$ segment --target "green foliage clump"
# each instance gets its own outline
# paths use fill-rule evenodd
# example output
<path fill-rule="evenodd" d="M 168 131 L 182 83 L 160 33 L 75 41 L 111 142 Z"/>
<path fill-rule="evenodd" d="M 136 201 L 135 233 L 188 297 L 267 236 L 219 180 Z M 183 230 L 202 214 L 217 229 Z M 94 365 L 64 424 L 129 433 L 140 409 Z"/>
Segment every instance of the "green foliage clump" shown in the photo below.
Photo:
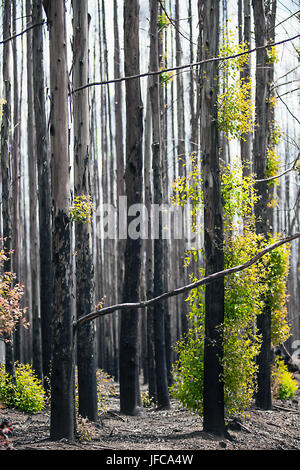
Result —
<path fill-rule="evenodd" d="M 147 391 L 141 394 L 142 407 L 148 408 L 154 406 L 154 398 L 150 396 L 148 392 Z"/>
<path fill-rule="evenodd" d="M 96 436 L 96 430 L 94 424 L 90 422 L 87 418 L 83 418 L 80 414 L 77 418 L 77 426 L 76 430 L 77 432 L 77 436 L 80 442 L 85 442 L 93 440 Z"/>
<path fill-rule="evenodd" d="M 164 12 L 160 15 L 158 15 L 158 28 L 159 32 L 160 32 L 165 29 L 170 25 L 170 21 L 167 16 L 165 12 Z"/>
<path fill-rule="evenodd" d="M 288 248 L 282 246 L 266 255 L 260 260 L 246 269 L 226 277 L 225 284 L 225 318 L 223 328 L 224 345 L 223 368 L 224 396 L 227 416 L 245 412 L 249 406 L 256 390 L 257 366 L 256 359 L 260 351 L 261 339 L 257 329 L 256 322 L 258 315 L 262 314 L 264 303 L 266 300 L 272 315 L 272 342 L 274 346 L 285 340 L 289 334 L 289 327 L 286 320 L 286 282 L 288 271 Z M 238 160 L 233 160 L 230 168 L 223 168 L 221 189 L 222 189 L 224 225 L 225 232 L 224 243 L 224 259 L 225 269 L 244 264 L 266 246 L 277 241 L 269 237 L 267 241 L 256 234 L 253 207 L 257 199 L 253 177 L 243 178 L 242 165 Z M 203 411 L 204 332 L 205 326 L 205 307 L 204 298 L 205 286 L 193 290 L 186 300 L 189 304 L 189 318 L 191 327 L 186 336 L 176 344 L 178 359 L 173 368 L 174 383 L 170 390 L 173 397 L 190 410 L 201 415 Z M 197 184 L 189 184 L 189 177 L 179 179 L 174 184 L 173 202 L 184 204 L 190 200 L 198 203 L 201 196 L 196 190 L 201 179 L 198 171 L 198 177 L 191 177 Z M 193 276 L 193 282 L 204 276 L 203 269 L 199 269 L 198 274 Z M 191 257 L 197 260 L 192 249 L 186 256 L 186 264 Z M 196 166 L 190 174 L 197 174 Z M 239 228 L 243 219 L 243 231 Z"/>
<path fill-rule="evenodd" d="M 225 92 L 218 94 L 218 121 L 219 129 L 224 132 L 229 141 L 232 138 L 244 138 L 242 136 L 253 130 L 253 106 L 248 98 L 250 94 L 252 86 L 251 80 L 240 79 L 227 87 Z"/>
<path fill-rule="evenodd" d="M 257 330 L 256 323 L 257 316 L 261 314 L 263 305 L 261 298 L 263 271 L 259 262 L 246 269 L 230 276 L 226 279 L 225 298 L 224 345 L 223 370 L 225 404 L 228 415 L 244 412 L 249 406 L 256 388 L 256 375 L 257 369 L 256 358 L 260 350 L 260 337 Z M 257 235 L 249 230 L 242 234 L 227 238 L 224 252 L 226 269 L 245 263 L 257 253 Z"/>
<path fill-rule="evenodd" d="M 173 79 L 173 75 L 174 75 L 172 71 L 168 72 L 161 72 L 159 78 L 160 76 L 160 82 L 161 86 L 165 86 L 170 83 Z M 161 70 L 163 70 L 162 68 Z"/>
<path fill-rule="evenodd" d="M 233 157 L 230 167 L 222 167 L 222 177 L 221 184 L 223 207 L 224 226 L 229 230 L 233 230 L 233 220 L 237 217 L 249 220 L 247 224 L 253 223 L 253 206 L 258 201 L 258 197 L 254 189 L 254 180 L 253 175 L 247 177 L 243 177 L 243 167 L 241 161 L 237 158 Z"/>
<path fill-rule="evenodd" d="M 170 388 L 170 394 L 185 407 L 191 411 L 202 415 L 203 411 L 203 384 L 204 362 L 204 288 L 200 287 L 191 291 L 189 296 L 186 300 L 189 302 L 190 312 L 188 316 L 191 324 L 191 326 L 186 336 L 175 345 L 175 350 L 178 355 L 178 360 L 173 366 L 173 384 Z"/>
<path fill-rule="evenodd" d="M 0 365 L 0 401 L 6 406 L 10 408 L 15 408 L 21 411 L 32 413 L 40 412 L 45 406 L 45 393 L 41 381 L 36 376 L 32 368 L 29 364 L 25 364 L 15 363 L 15 381 L 10 375 L 6 373 L 4 365 Z"/>
<path fill-rule="evenodd" d="M 78 222 L 84 223 L 89 222 L 90 224 L 93 212 L 93 206 L 92 197 L 89 195 L 82 195 L 74 197 L 73 205 L 70 209 L 70 212 L 71 220 L 77 222 Z"/>
<path fill-rule="evenodd" d="M 298 385 L 291 372 L 289 372 L 287 367 L 282 359 L 276 358 L 272 371 L 272 390 L 274 398 L 277 398 L 283 400 L 288 400 L 293 398 L 295 394 L 298 389 Z"/>
<path fill-rule="evenodd" d="M 287 321 L 287 279 L 289 271 L 289 260 L 290 250 L 287 245 L 283 245 L 278 248 L 268 253 L 264 260 L 264 268 L 266 288 L 265 299 L 268 306 L 271 312 L 272 319 L 271 324 L 271 339 L 273 347 L 278 345 L 286 341 L 290 335 L 290 327 Z M 276 242 L 278 238 L 269 237 L 266 243 L 271 244 Z"/>
<path fill-rule="evenodd" d="M 114 383 L 114 379 L 111 376 L 101 369 L 96 370 L 97 391 L 98 413 L 102 413 L 106 412 L 108 408 L 109 398 L 116 394 L 116 388 Z M 75 373 L 75 403 L 77 410 L 78 408 L 79 401 L 78 394 L 78 378 L 77 367 Z"/>
<path fill-rule="evenodd" d="M 162 54 L 160 61 L 160 70 L 162 70 L 161 74 L 159 76 L 161 86 L 164 87 L 168 85 L 173 79 L 174 75 L 173 71 L 165 71 L 163 70 L 167 68 L 167 56 L 166 54 Z"/>
<path fill-rule="evenodd" d="M 277 63 L 279 62 L 278 53 L 275 46 L 269 46 L 267 49 L 267 58 L 269 63 Z"/>
<path fill-rule="evenodd" d="M 249 405 L 256 387 L 256 357 L 260 348 L 260 339 L 255 324 L 256 316 L 261 313 L 260 286 L 261 268 L 257 265 L 253 265 L 248 269 L 228 277 L 225 292 L 225 321 L 223 326 L 224 344 L 223 373 L 225 405 L 227 414 L 231 415 L 245 410 Z M 199 288 L 192 291 L 187 300 L 189 302 L 191 327 L 186 337 L 177 344 L 176 348 L 179 358 L 173 369 L 174 383 L 171 389 L 172 395 L 181 402 L 183 406 L 201 415 L 203 411 L 203 382 L 204 360 L 204 327 L 205 317 L 204 294 L 205 288 Z M 235 237 L 225 248 L 225 269 L 247 261 L 257 249 L 254 235 L 251 243 L 249 234 Z"/>
<path fill-rule="evenodd" d="M 221 32 L 222 39 L 220 49 L 220 57 L 235 56 L 242 53 L 243 54 L 230 60 L 225 60 L 220 63 L 219 68 L 219 74 L 222 91 L 218 95 L 218 124 L 219 130 L 223 132 L 227 139 L 237 138 L 245 140 L 245 134 L 253 131 L 254 125 L 254 106 L 251 101 L 252 81 L 250 77 L 244 78 L 240 78 L 240 73 L 247 63 L 249 59 L 249 55 L 245 53 L 248 49 L 246 43 L 236 43 L 236 33 L 231 29 L 228 30 L 224 29 Z"/>
<path fill-rule="evenodd" d="M 96 374 L 97 382 L 98 407 L 99 412 L 105 412 L 108 408 L 109 398 L 116 395 L 116 387 L 114 383 L 114 378 L 101 369 L 98 369 Z"/>
<path fill-rule="evenodd" d="M 266 178 L 274 178 L 279 173 L 280 169 L 280 158 L 273 148 L 268 148 L 267 151 L 267 155 L 266 174 Z M 269 186 L 274 186 L 278 184 L 278 179 L 274 179 L 268 182 Z"/>

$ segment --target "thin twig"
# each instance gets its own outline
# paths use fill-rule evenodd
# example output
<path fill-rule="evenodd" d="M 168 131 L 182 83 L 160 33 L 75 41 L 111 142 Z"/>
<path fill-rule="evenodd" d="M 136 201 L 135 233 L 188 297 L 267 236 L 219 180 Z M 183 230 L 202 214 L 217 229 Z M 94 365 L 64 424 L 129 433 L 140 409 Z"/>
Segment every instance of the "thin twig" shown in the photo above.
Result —
<path fill-rule="evenodd" d="M 278 93 L 276 89 L 275 91 L 277 96 L 281 101 L 283 103 L 287 110 L 294 119 L 300 124 L 300 123 L 299 119 L 295 116 L 286 103 L 281 97 Z"/>
<path fill-rule="evenodd" d="M 295 92 L 299 92 L 300 88 L 298 87 L 296 88 L 295 88 L 284 93 L 280 95 L 278 95 L 279 98 L 283 98 L 282 97 Z"/>
<path fill-rule="evenodd" d="M 198 44 L 194 42 L 188 37 L 183 34 L 177 26 L 175 22 L 168 14 L 161 0 L 159 0 L 160 5 L 166 16 L 169 21 L 176 31 L 185 39 L 194 45 L 196 45 L 197 47 Z"/>
<path fill-rule="evenodd" d="M 48 23 L 44 20 L 42 22 L 38 23 L 35 24 L 30 26 L 24 30 L 19 33 L 15 34 L 12 36 L 8 38 L 4 39 L 1 42 L 0 40 L 0 44 L 4 44 L 22 35 L 36 27 L 41 26 Z"/>

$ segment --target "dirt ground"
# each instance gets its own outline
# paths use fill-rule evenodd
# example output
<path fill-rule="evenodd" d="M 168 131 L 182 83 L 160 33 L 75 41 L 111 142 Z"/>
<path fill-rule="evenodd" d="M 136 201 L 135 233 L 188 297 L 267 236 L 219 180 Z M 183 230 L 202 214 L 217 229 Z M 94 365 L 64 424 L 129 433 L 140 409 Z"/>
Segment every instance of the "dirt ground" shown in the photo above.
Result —
<path fill-rule="evenodd" d="M 298 389 L 294 399 L 289 401 L 273 400 L 273 411 L 263 411 L 256 409 L 254 405 L 248 412 L 248 416 L 241 421 L 231 421 L 229 430 L 232 440 L 219 439 L 202 431 L 202 419 L 182 408 L 174 400 L 169 411 L 156 411 L 153 407 L 141 409 L 140 415 L 136 417 L 130 417 L 120 414 L 118 394 L 109 400 L 109 410 L 101 419 L 102 423 L 98 425 L 89 424 L 89 428 L 93 433 L 93 440 L 69 442 L 65 440 L 57 442 L 52 442 L 49 437 L 50 414 L 48 410 L 35 414 L 30 414 L 4 408 L 0 409 L 0 419 L 9 417 L 13 424 L 13 435 L 10 446 L 11 450 L 22 451 L 47 450 L 52 451 L 99 450 L 127 451 L 150 450 L 163 451 L 240 450 L 300 450 L 300 390 Z M 300 384 L 300 376 L 296 377 Z"/>

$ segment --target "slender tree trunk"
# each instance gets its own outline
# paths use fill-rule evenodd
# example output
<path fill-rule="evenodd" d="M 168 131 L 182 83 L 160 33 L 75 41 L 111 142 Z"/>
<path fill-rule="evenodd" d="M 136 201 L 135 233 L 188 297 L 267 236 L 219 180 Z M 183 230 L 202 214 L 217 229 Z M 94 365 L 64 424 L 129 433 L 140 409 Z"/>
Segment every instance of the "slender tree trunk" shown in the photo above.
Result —
<path fill-rule="evenodd" d="M 39 236 L 40 286 L 39 287 L 41 318 L 42 351 L 44 386 L 48 391 L 48 381 L 50 374 L 51 348 L 51 328 L 48 327 L 51 324 L 53 301 L 52 244 L 51 221 L 51 186 L 50 165 L 48 155 L 48 146 L 45 99 L 44 61 L 43 40 L 43 31 L 42 27 L 37 27 L 32 30 L 33 83 L 34 92 L 33 96 L 34 104 L 35 136 L 38 178 Z M 43 17 L 42 4 L 42 0 L 33 0 L 32 19 L 32 23 L 36 24 L 41 22 Z"/>
<path fill-rule="evenodd" d="M 167 111 L 168 107 L 168 93 L 169 85 L 163 87 L 159 82 L 159 98 L 161 126 L 161 135 L 160 139 L 161 151 L 161 161 L 162 201 L 168 205 L 169 199 L 169 192 L 168 167 L 169 163 L 168 154 L 168 141 L 169 137 L 168 126 L 168 115 Z M 165 336 L 166 362 L 168 386 L 170 386 L 172 382 L 172 375 L 171 371 L 172 365 L 172 341 L 171 302 L 169 299 L 165 304 L 164 320 Z M 171 230 L 168 231 L 169 238 L 163 239 L 163 290 L 168 292 L 169 288 L 170 257 L 171 241 Z M 161 67 L 168 67 L 168 35 L 167 28 L 162 31 L 158 31 L 158 55 L 160 59 L 159 63 Z M 163 12 L 162 6 L 160 6 L 159 14 L 160 16 Z"/>
<path fill-rule="evenodd" d="M 46 9 L 50 30 L 50 70 L 51 108 L 51 119 L 50 128 L 51 142 L 53 221 L 53 272 L 54 284 L 52 330 L 51 396 L 51 409 L 50 432 L 51 439 L 56 440 L 63 438 L 73 440 L 75 432 L 74 381 L 73 332 L 71 288 L 71 233 L 70 210 L 70 178 L 69 171 L 70 167 L 68 143 L 68 80 L 65 11 L 65 2 L 60 0 L 52 0 L 50 4 L 44 3 Z"/>
<path fill-rule="evenodd" d="M 243 36 L 241 33 L 240 41 L 244 42 L 248 49 L 251 49 L 251 13 L 250 0 L 240 0 L 239 2 L 241 11 L 240 15 L 242 20 L 244 17 L 243 25 L 244 23 L 244 27 Z M 251 174 L 251 132 L 243 135 L 240 143 L 241 147 L 241 158 L 243 165 L 243 174 L 245 178 Z M 249 55 L 247 63 L 244 66 L 241 72 L 241 78 L 244 83 L 248 83 L 251 77 L 251 60 Z M 251 102 L 251 90 L 246 98 Z M 241 9 L 243 4 L 243 10 Z"/>
<path fill-rule="evenodd" d="M 168 387 L 166 357 L 165 326 L 165 303 L 163 302 L 154 306 L 154 332 L 155 354 L 156 373 L 157 395 L 157 402 L 159 407 L 170 408 Z M 161 175 L 162 165 L 161 144 L 160 113 L 159 76 L 151 77 L 149 90 L 152 115 L 152 161 L 153 173 L 154 203 L 158 208 L 162 203 L 162 179 Z M 158 238 L 154 238 L 154 297 L 158 296 L 163 292 L 164 284 L 163 280 L 164 272 L 164 254 L 163 249 L 164 245 L 162 235 L 162 213 L 159 219 L 159 223 Z M 159 66 L 158 53 L 158 30 L 157 26 L 158 20 L 158 0 L 150 0 L 150 71 L 158 70 Z"/>
<path fill-rule="evenodd" d="M 115 140 L 116 164 L 117 196 L 117 206 L 120 210 L 119 206 L 120 196 L 125 196 L 125 182 L 124 178 L 125 174 L 124 156 L 123 131 L 123 100 L 122 83 L 116 83 L 115 86 Z M 114 0 L 114 75 L 116 78 L 121 76 L 120 62 L 121 58 L 118 19 L 118 4 L 117 0 Z M 124 240 L 117 237 L 117 271 L 116 275 L 117 281 L 117 289 L 119 298 L 122 298 L 122 291 L 124 272 L 124 251 L 125 249 Z M 116 332 L 117 336 L 116 341 L 118 356 L 119 354 L 119 325 L 120 321 L 118 315 L 116 315 Z M 117 356 L 117 361 L 115 375 L 117 381 L 119 377 L 119 361 Z"/>
<path fill-rule="evenodd" d="M 5 240 L 5 247 L 9 252 L 12 248 L 12 231 L 11 208 L 12 186 L 10 156 L 10 139 L 11 117 L 11 85 L 10 66 L 11 44 L 8 42 L 3 45 L 3 73 L 4 93 L 3 97 L 6 101 L 3 111 L 1 127 L 1 163 L 2 185 L 2 210 L 3 232 L 3 237 Z M 5 338 L 9 341 L 5 343 L 5 365 L 7 373 L 14 377 L 14 358 L 13 335 L 8 334 Z M 3 12 L 3 37 L 11 37 L 11 1 L 5 0 Z M 4 269 L 7 273 L 12 271 L 12 262 L 10 257 L 4 264 Z"/>
<path fill-rule="evenodd" d="M 41 337 L 41 327 L 39 295 L 38 244 L 38 234 L 37 217 L 38 211 L 37 188 L 37 167 L 35 137 L 34 107 L 33 98 L 33 86 L 32 39 L 32 31 L 27 32 L 27 101 L 28 105 L 27 124 L 27 146 L 29 177 L 29 191 L 30 213 L 30 257 L 31 279 L 31 300 L 32 322 L 32 342 L 33 368 L 41 381 L 43 378 L 42 350 Z M 32 12 L 32 4 L 30 0 L 26 0 L 26 14 L 29 19 Z"/>
<path fill-rule="evenodd" d="M 19 179 L 20 157 L 20 126 L 19 103 L 19 92 L 18 69 L 18 59 L 16 43 L 16 38 L 12 42 L 13 70 L 13 127 L 12 150 L 12 173 L 13 189 L 12 193 L 13 197 L 12 224 L 12 244 L 14 251 L 12 258 L 13 270 L 16 274 L 19 278 L 19 198 L 20 188 Z M 16 0 L 12 0 L 12 33 L 15 34 L 16 30 Z"/>
<path fill-rule="evenodd" d="M 144 151 L 144 193 L 145 205 L 148 215 L 151 213 L 151 206 L 153 202 L 152 191 L 152 156 L 151 152 L 152 130 L 151 106 L 149 92 L 149 77 L 148 79 L 147 106 L 146 105 L 145 128 Z M 150 306 L 147 310 L 147 360 L 148 372 L 149 396 L 157 400 L 156 382 L 155 363 L 154 338 L 154 325 L 153 308 Z M 151 226 L 149 222 L 148 227 L 148 236 L 145 242 L 145 282 L 146 298 L 149 299 L 153 297 L 153 241 L 150 234 Z"/>
<path fill-rule="evenodd" d="M 96 422 L 98 414 L 97 403 L 96 365 L 95 348 L 95 338 L 94 323 L 92 322 L 78 329 L 77 336 L 77 355 L 78 377 L 79 407 L 79 414 Z M 90 195 L 90 135 L 88 90 L 83 90 L 73 95 L 74 123 L 74 161 L 75 177 L 74 190 L 75 196 Z M 76 278 L 76 303 L 77 317 L 83 316 L 93 308 L 94 302 L 93 269 L 92 236 L 92 232 L 90 223 L 77 222 L 75 226 Z M 79 0 L 73 0 L 73 34 L 74 38 L 73 49 L 73 85 L 76 89 L 88 82 L 88 4 Z"/>
<path fill-rule="evenodd" d="M 176 78 L 177 90 L 177 122 L 178 142 L 177 151 L 179 177 L 186 176 L 186 168 L 185 127 L 184 104 L 184 96 L 183 81 L 181 73 L 178 73 Z M 176 66 L 180 66 L 182 63 L 182 56 L 181 39 L 179 30 L 180 26 L 180 4 L 179 0 L 176 0 L 175 5 L 175 19 L 177 27 L 175 33 L 176 57 Z M 181 334 L 184 335 L 188 332 L 187 303 L 183 301 L 180 304 L 181 330 Z M 183 237 L 179 243 L 180 256 L 178 261 L 179 265 L 179 274 L 181 282 L 185 281 L 184 259 L 185 241 Z"/>
<path fill-rule="evenodd" d="M 13 72 L 13 110 L 12 143 L 12 148 L 11 152 L 12 156 L 12 182 L 13 186 L 12 197 L 12 245 L 14 251 L 12 255 L 12 268 L 18 280 L 20 274 L 19 270 L 20 260 L 20 208 L 19 204 L 20 198 L 20 144 L 20 125 L 19 102 L 19 86 L 18 73 L 19 67 L 16 43 L 16 38 L 12 42 Z M 20 361 L 21 359 L 21 335 L 20 324 L 18 324 L 14 333 L 14 350 L 15 360 Z M 12 34 L 15 34 L 16 30 L 16 22 L 17 10 L 16 0 L 12 0 Z"/>
<path fill-rule="evenodd" d="M 105 90 L 106 94 L 106 117 L 105 121 L 107 124 L 107 176 L 108 180 L 107 197 L 107 201 L 115 207 L 115 180 L 114 176 L 115 164 L 115 156 L 112 129 L 111 90 L 110 86 L 108 85 Z M 109 301 L 113 303 L 117 295 L 116 290 L 116 271 L 115 267 L 116 259 L 115 241 L 116 235 L 116 221 L 114 221 L 114 226 L 112 229 L 114 238 L 108 238 L 107 243 L 108 257 L 108 269 L 107 276 L 109 288 Z M 114 331 L 116 324 L 116 316 L 109 319 L 107 331 L 108 337 L 107 345 L 109 349 L 108 353 L 109 363 L 109 373 L 114 376 L 115 368 L 115 358 L 118 347 L 115 342 L 116 337 Z M 109 77 L 108 66 L 108 52 L 105 2 L 102 0 L 102 35 L 103 45 L 104 67 L 104 76 L 107 81 Z"/>
<path fill-rule="evenodd" d="M 256 125 L 254 134 L 253 151 L 253 158 L 254 172 L 257 179 L 264 179 L 266 175 L 267 151 L 268 139 L 269 113 L 268 66 L 267 49 L 261 49 L 257 51 L 256 60 L 256 95 L 255 99 L 256 119 Z M 262 337 L 262 341 L 261 350 L 257 360 L 259 369 L 257 378 L 258 388 L 256 398 L 256 404 L 259 408 L 266 409 L 272 409 L 271 384 L 271 314 L 270 309 L 265 303 L 262 314 L 258 316 L 257 322 L 258 330 Z M 254 210 L 256 222 L 256 232 L 266 237 L 269 231 L 268 210 L 268 186 L 267 182 L 256 183 L 257 193 L 260 197 L 255 205 Z M 268 26 L 264 3 L 262 0 L 253 1 L 253 6 L 255 29 L 255 41 L 256 47 L 267 44 L 268 34 Z"/>
<path fill-rule="evenodd" d="M 190 120 L 190 124 L 191 132 L 190 130 L 191 139 L 190 146 L 191 152 L 197 154 L 198 150 L 198 123 L 197 108 L 195 108 L 195 102 L 197 99 L 197 92 L 195 93 L 197 85 L 197 74 L 195 78 L 196 69 L 192 69 L 190 73 L 190 87 L 189 96 L 191 115 Z M 190 63 L 194 62 L 193 36 L 193 19 L 192 0 L 189 0 L 188 7 L 189 26 L 190 46 Z"/>
<path fill-rule="evenodd" d="M 275 104 L 271 104 L 275 102 L 275 90 L 272 88 L 274 84 L 274 62 L 269 61 L 267 73 L 268 95 L 268 149 L 273 150 L 275 146 L 272 142 L 273 133 L 275 122 Z M 269 3 L 268 10 L 266 13 L 267 17 L 267 41 L 270 43 L 275 41 L 275 30 L 276 8 L 277 4 L 276 0 Z M 275 234 L 274 219 L 274 208 L 272 202 L 276 196 L 275 185 L 270 185 L 269 188 L 268 220 L 269 224 L 269 232 L 274 235 Z"/>
<path fill-rule="evenodd" d="M 204 214 L 204 238 L 205 260 L 205 274 L 207 275 L 224 269 L 223 238 L 223 225 L 220 184 L 217 113 L 218 72 L 216 63 L 205 64 L 202 70 L 206 78 L 203 83 L 201 114 L 201 141 L 203 180 Z M 204 355 L 204 390 L 203 394 L 204 418 L 203 429 L 207 432 L 211 432 L 222 436 L 226 435 L 224 416 L 224 388 L 222 380 L 223 335 L 222 331 L 224 320 L 224 278 L 205 287 L 205 332 Z M 210 0 L 204 3 L 203 20 L 203 59 L 211 57 L 217 57 L 218 53 L 219 25 L 219 0 Z"/>
<path fill-rule="evenodd" d="M 134 204 L 142 204 L 142 158 L 143 112 L 139 79 L 126 81 L 126 167 L 125 178 L 128 209 Z M 120 347 L 120 407 L 122 412 L 133 415 L 137 413 L 137 388 L 139 367 L 138 354 L 138 330 L 139 316 L 136 310 L 128 310 L 121 316 Z M 124 36 L 125 58 L 125 76 L 139 74 L 139 0 L 128 0 L 124 6 Z M 134 239 L 128 236 L 126 241 L 125 258 L 125 268 L 123 292 L 123 302 L 134 301 L 139 297 L 140 274 L 141 262 L 141 238 Z M 128 227 L 131 219 L 127 216 Z"/>

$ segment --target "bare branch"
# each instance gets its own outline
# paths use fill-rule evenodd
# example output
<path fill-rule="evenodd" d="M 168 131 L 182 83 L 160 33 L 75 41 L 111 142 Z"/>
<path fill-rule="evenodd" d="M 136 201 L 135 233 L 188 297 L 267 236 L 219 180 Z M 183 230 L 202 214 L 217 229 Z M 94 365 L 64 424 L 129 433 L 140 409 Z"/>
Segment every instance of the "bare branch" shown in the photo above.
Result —
<path fill-rule="evenodd" d="M 166 16 L 169 21 L 176 31 L 185 39 L 194 45 L 198 46 L 197 45 L 195 42 L 191 41 L 191 39 L 181 32 L 179 28 L 177 26 L 175 22 L 168 14 L 161 0 L 159 0 L 160 5 Z"/>
<path fill-rule="evenodd" d="M 295 116 L 286 103 L 281 97 L 278 93 L 276 89 L 275 91 L 277 96 L 284 105 L 291 116 L 300 124 L 300 123 L 299 119 Z"/>
<path fill-rule="evenodd" d="M 210 58 L 193 63 L 176 66 L 155 71 L 146 72 L 144 73 L 131 76 L 127 76 L 99 82 L 91 82 L 87 84 L 72 90 L 71 93 L 75 93 L 90 87 L 99 86 L 131 80 L 138 79 L 150 76 L 155 76 L 167 72 L 182 70 L 187 68 L 191 68 L 196 67 L 203 64 L 213 62 L 220 62 L 232 59 L 248 54 L 255 52 L 258 50 L 268 48 L 289 42 L 294 40 L 300 37 L 300 34 L 274 43 L 270 43 L 266 45 L 261 46 L 229 56 L 223 57 L 218 57 Z"/>
<path fill-rule="evenodd" d="M 164 293 L 154 298 L 147 300 L 134 303 L 128 303 L 118 304 L 104 308 L 100 310 L 97 310 L 86 315 L 77 320 L 74 324 L 74 328 L 76 328 L 80 325 L 88 321 L 91 321 L 95 319 L 112 313 L 116 311 L 131 309 L 144 309 L 156 303 L 167 299 L 171 297 L 186 293 L 191 290 L 214 281 L 218 279 L 238 272 L 244 270 L 254 264 L 265 255 L 269 252 L 300 237 L 300 232 L 280 240 L 262 250 L 259 253 L 244 264 L 215 273 L 201 279 L 193 283 L 184 286 Z"/>
<path fill-rule="evenodd" d="M 299 152 L 298 156 L 293 163 L 292 166 L 283 172 L 272 177 L 267 178 L 258 180 L 255 180 L 255 184 L 256 183 L 268 182 L 276 179 L 281 177 L 290 172 L 293 171 L 297 170 L 297 162 L 298 162 L 300 158 L 300 154 Z"/>
<path fill-rule="evenodd" d="M 42 22 L 35 24 L 32 25 L 27 28 L 19 33 L 15 34 L 12 36 L 8 38 L 4 39 L 1 42 L 0 40 L 0 44 L 4 44 L 22 35 L 36 27 L 41 26 L 47 23 L 45 22 L 47 21 L 42 21 Z"/>

